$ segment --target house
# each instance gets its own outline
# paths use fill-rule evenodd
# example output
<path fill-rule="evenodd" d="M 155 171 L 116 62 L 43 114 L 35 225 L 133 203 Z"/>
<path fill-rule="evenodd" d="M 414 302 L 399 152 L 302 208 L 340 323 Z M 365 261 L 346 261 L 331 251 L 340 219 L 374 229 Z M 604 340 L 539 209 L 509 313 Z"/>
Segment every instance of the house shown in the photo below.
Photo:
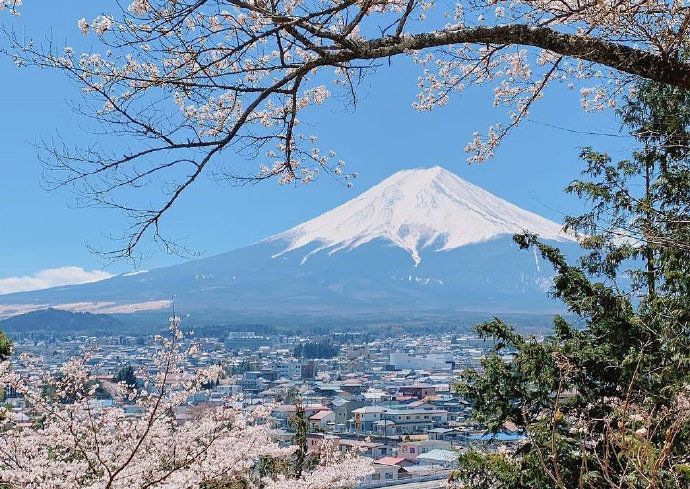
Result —
<path fill-rule="evenodd" d="M 335 398 L 330 405 L 335 414 L 335 419 L 334 421 L 336 430 L 345 430 L 348 425 L 348 421 L 352 416 L 354 410 L 365 406 L 365 402 L 362 400 Z"/>
<path fill-rule="evenodd" d="M 381 389 L 371 388 L 362 394 L 364 398 L 368 403 L 375 404 L 379 404 L 393 400 L 393 396 L 389 393 Z"/>
<path fill-rule="evenodd" d="M 435 449 L 451 450 L 452 448 L 451 443 L 447 441 L 435 440 L 422 440 L 420 441 L 410 441 L 401 443 L 399 449 L 399 456 L 411 461 L 415 461 L 419 455 L 427 453 Z"/>
<path fill-rule="evenodd" d="M 363 484 L 366 488 L 367 485 L 376 485 L 377 488 L 382 482 L 398 480 L 399 471 L 398 467 L 374 463 L 372 468 L 374 472 L 366 477 Z"/>
<path fill-rule="evenodd" d="M 458 452 L 454 450 L 438 449 L 434 449 L 426 453 L 418 455 L 416 461 L 420 465 L 436 465 L 451 468 L 457 466 L 458 462 Z"/>
<path fill-rule="evenodd" d="M 399 468 L 413 465 L 413 462 L 408 460 L 403 457 L 398 457 L 388 456 L 379 459 L 375 461 L 375 463 L 384 465 L 395 466 Z"/>
<path fill-rule="evenodd" d="M 367 406 L 355 409 L 351 412 L 354 414 L 353 426 L 356 431 L 370 432 L 374 431 L 374 424 L 382 419 L 386 409 L 381 406 Z"/>
<path fill-rule="evenodd" d="M 376 459 L 392 454 L 393 447 L 385 444 L 361 440 L 341 439 L 339 442 L 339 450 L 342 452 L 353 451 L 359 453 L 360 455 Z"/>
<path fill-rule="evenodd" d="M 311 404 L 306 404 L 304 407 L 307 417 L 311 417 L 314 414 L 320 411 L 329 411 L 330 409 L 322 404 L 318 403 L 309 403 Z"/>
<path fill-rule="evenodd" d="M 467 433 L 456 428 L 435 428 L 427 431 L 430 440 L 438 440 L 450 442 L 459 442 L 463 440 L 467 437 Z"/>
<path fill-rule="evenodd" d="M 360 381 L 350 380 L 346 380 L 341 386 L 342 390 L 352 395 L 358 395 L 362 393 L 363 387 L 362 383 Z"/>
<path fill-rule="evenodd" d="M 374 461 L 374 473 L 371 477 L 372 481 L 395 481 L 405 476 L 404 468 L 413 465 L 411 462 L 401 457 L 397 457 L 387 456 Z M 380 478 L 376 478 L 377 474 L 380 474 Z"/>
<path fill-rule="evenodd" d="M 312 452 L 319 452 L 325 444 L 334 444 L 339 445 L 340 441 L 339 436 L 322 433 L 312 433 L 307 435 L 306 439 L 307 443 L 307 451 L 311 453 Z"/>
<path fill-rule="evenodd" d="M 295 415 L 296 411 L 296 406 L 292 404 L 288 404 L 284 405 L 278 405 L 274 407 L 271 413 L 271 417 L 275 428 L 281 428 L 286 429 L 290 427 L 291 417 Z"/>
<path fill-rule="evenodd" d="M 264 403 L 271 404 L 275 403 L 277 400 L 282 398 L 284 394 L 280 389 L 274 387 L 267 389 L 257 393 L 256 398 L 260 400 Z"/>
<path fill-rule="evenodd" d="M 30 417 L 19 409 L 11 409 L 8 414 L 8 418 L 15 424 L 19 427 L 28 428 L 32 427 L 32 421 Z"/>
<path fill-rule="evenodd" d="M 241 393 L 241 387 L 237 384 L 222 383 L 211 388 L 211 393 L 210 397 L 214 399 L 224 400 L 225 398 L 238 395 Z"/>
<path fill-rule="evenodd" d="M 320 410 L 314 414 L 309 417 L 309 426 L 312 431 L 325 431 L 328 429 L 329 425 L 334 423 L 335 419 L 335 413 L 331 410 Z"/>
<path fill-rule="evenodd" d="M 406 396 L 410 396 L 420 400 L 430 396 L 434 396 L 436 393 L 436 388 L 434 385 L 424 384 L 415 384 L 411 385 L 405 386 L 400 387 L 400 391 L 402 395 Z"/>
<path fill-rule="evenodd" d="M 392 446 L 385 445 L 380 443 L 363 440 L 357 440 L 342 438 L 336 435 L 321 433 L 311 433 L 307 435 L 307 443 L 308 451 L 318 451 L 324 443 L 331 443 L 335 445 L 341 453 L 354 452 L 360 455 L 376 459 L 392 454 Z"/>
<path fill-rule="evenodd" d="M 343 393 L 343 391 L 339 385 L 326 383 L 319 383 L 314 386 L 314 390 L 316 394 L 326 397 L 335 397 Z"/>
<path fill-rule="evenodd" d="M 408 408 L 415 409 L 434 409 L 435 406 L 423 400 L 415 400 L 407 404 Z"/>
<path fill-rule="evenodd" d="M 275 429 L 271 431 L 271 435 L 274 441 L 275 441 L 282 447 L 290 446 L 293 445 L 295 433 L 282 429 Z"/>
<path fill-rule="evenodd" d="M 248 393 L 257 393 L 264 390 L 269 387 L 269 382 L 265 379 L 261 377 L 261 372 L 257 371 L 246 371 L 243 375 L 239 382 L 243 392 Z"/>

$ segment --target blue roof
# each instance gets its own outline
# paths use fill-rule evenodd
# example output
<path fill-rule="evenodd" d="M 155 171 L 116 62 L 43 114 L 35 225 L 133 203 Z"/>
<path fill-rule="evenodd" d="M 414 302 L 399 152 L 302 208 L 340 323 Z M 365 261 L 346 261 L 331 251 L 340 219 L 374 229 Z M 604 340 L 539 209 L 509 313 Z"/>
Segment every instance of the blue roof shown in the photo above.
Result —
<path fill-rule="evenodd" d="M 495 434 L 487 433 L 479 435 L 471 435 L 467 438 L 472 441 L 484 441 L 488 442 L 497 441 L 517 441 L 522 440 L 526 437 L 521 434 L 512 434 L 499 432 Z"/>

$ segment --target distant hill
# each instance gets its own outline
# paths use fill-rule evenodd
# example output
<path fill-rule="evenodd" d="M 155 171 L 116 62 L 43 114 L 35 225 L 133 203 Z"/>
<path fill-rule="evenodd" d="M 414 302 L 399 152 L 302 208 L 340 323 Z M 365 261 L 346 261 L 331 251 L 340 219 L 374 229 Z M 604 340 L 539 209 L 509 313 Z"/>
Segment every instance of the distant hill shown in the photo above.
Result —
<path fill-rule="evenodd" d="M 47 308 L 8 318 L 0 321 L 0 330 L 11 333 L 45 332 L 68 333 L 73 334 L 81 332 L 92 334 L 108 331 L 114 331 L 122 328 L 122 322 L 113 317 L 105 314 L 95 314 L 87 312 L 73 312 L 52 308 Z"/>

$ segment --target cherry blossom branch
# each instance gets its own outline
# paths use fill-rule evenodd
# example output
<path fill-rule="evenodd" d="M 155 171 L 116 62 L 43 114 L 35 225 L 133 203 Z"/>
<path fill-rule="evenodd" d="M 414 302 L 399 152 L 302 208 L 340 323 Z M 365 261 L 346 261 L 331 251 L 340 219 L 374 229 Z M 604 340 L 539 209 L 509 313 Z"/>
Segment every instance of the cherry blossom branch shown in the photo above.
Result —
<path fill-rule="evenodd" d="M 690 65 L 687 60 L 690 9 L 680 0 L 597 1 L 527 0 L 460 1 L 451 12 L 427 0 L 134 0 L 117 12 L 77 22 L 82 34 L 95 35 L 101 48 L 78 55 L 71 46 L 58 51 L 50 40 L 45 47 L 23 42 L 10 32 L 5 32 L 16 64 L 62 70 L 82 87 L 87 107 L 78 111 L 93 118 L 100 143 L 72 149 L 65 144 L 43 145 L 49 189 L 68 185 L 75 190 L 79 204 L 111 207 L 126 213 L 132 223 L 119 239 L 121 245 L 104 253 L 111 258 L 133 258 L 147 237 L 170 253 L 181 248 L 161 233 L 163 218 L 204 173 L 234 185 L 276 177 L 282 184 L 309 183 L 325 172 L 349 185 L 352 178 L 334 152 L 319 149 L 315 135 L 301 133 L 302 120 L 340 88 L 351 105 L 356 106 L 359 80 L 397 56 L 412 57 L 423 69 L 416 109 L 429 110 L 447 103 L 453 93 L 462 93 L 469 85 L 486 84 L 494 85 L 494 104 L 508 109 L 509 122 L 491 128 L 487 144 L 478 134 L 466 147 L 470 161 L 485 161 L 552 82 L 563 82 L 573 89 L 579 85 L 585 110 L 600 110 L 613 105 L 633 77 L 641 77 L 682 88 L 690 88 Z M 126 150 L 112 154 L 105 150 L 115 136 L 126 140 Z M 258 169 L 242 170 L 249 160 L 258 160 Z"/>

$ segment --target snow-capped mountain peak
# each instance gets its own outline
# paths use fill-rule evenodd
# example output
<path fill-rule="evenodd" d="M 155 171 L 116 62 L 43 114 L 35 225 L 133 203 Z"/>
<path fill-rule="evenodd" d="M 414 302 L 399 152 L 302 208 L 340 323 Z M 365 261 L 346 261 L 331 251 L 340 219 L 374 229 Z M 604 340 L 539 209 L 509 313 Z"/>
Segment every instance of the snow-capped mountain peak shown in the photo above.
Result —
<path fill-rule="evenodd" d="M 326 250 L 330 253 L 354 248 L 376 239 L 383 239 L 409 252 L 416 264 L 421 260 L 420 251 L 430 246 L 439 251 L 453 249 L 470 244 L 486 241 L 500 236 L 529 231 L 549 240 L 572 241 L 559 224 L 520 208 L 463 179 L 439 166 L 399 171 L 355 198 L 313 219 L 268 239 L 285 241 L 288 246 L 278 255 L 315 243 L 319 245 L 308 254 Z"/>
<path fill-rule="evenodd" d="M 196 318 L 215 324 L 220 316 L 235 321 L 264 323 L 274 318 L 289 324 L 351 324 L 353 320 L 374 324 L 408 321 L 429 324 L 446 317 L 450 322 L 474 320 L 482 313 L 487 319 L 501 312 L 537 313 L 564 312 L 545 292 L 551 287 L 553 270 L 536 255 L 518 252 L 509 235 L 529 229 L 548 241 L 558 240 L 561 251 L 572 260 L 581 253 L 578 244 L 562 233 L 559 225 L 517 207 L 461 179 L 440 167 L 400 171 L 361 195 L 320 216 L 273 237 L 236 250 L 142 273 L 121 274 L 99 282 L 0 296 L 0 318 L 47 307 L 103 313 L 130 313 L 168 309 L 172 295 Z"/>

